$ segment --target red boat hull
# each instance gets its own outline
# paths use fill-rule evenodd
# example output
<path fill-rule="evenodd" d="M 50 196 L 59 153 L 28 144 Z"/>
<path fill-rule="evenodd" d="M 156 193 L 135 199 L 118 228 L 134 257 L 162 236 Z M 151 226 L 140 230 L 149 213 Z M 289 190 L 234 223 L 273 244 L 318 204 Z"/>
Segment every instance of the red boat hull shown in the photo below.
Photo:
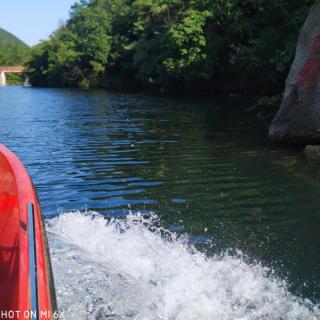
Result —
<path fill-rule="evenodd" d="M 49 252 L 47 245 L 47 240 L 40 207 L 35 189 L 32 183 L 31 179 L 21 161 L 8 149 L 0 144 L 0 319 L 53 319 L 57 316 L 56 309 L 56 303 Z M 32 276 L 33 266 L 36 271 L 36 296 L 37 308 L 36 313 L 32 306 L 34 298 L 32 292 Z M 37 262 L 33 265 L 30 256 L 30 250 L 32 250 L 32 245 L 30 245 L 30 234 L 33 227 L 35 256 Z M 33 219 L 34 223 L 32 228 L 28 219 L 30 205 L 33 209 Z"/>

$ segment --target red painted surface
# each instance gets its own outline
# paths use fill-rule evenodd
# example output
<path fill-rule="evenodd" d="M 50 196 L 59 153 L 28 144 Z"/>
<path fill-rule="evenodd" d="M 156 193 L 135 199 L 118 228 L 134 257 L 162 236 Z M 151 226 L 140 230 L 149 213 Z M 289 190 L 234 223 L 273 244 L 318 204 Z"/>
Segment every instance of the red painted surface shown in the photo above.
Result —
<path fill-rule="evenodd" d="M 53 319 L 48 276 L 47 272 L 48 268 L 48 262 L 46 258 L 44 238 L 44 232 L 41 221 L 41 213 L 35 190 L 31 180 L 25 168 L 18 158 L 9 150 L 0 143 L 0 312 L 11 311 L 15 312 L 15 317 L 9 319 L 29 319 L 28 315 L 30 308 L 29 285 L 29 254 L 28 231 L 28 214 L 27 206 L 30 202 L 34 204 L 37 265 L 38 292 L 39 300 L 39 311 L 43 316 L 39 319 Z M 2 319 L 6 319 L 2 315 Z"/>
<path fill-rule="evenodd" d="M 320 70 L 320 60 L 319 56 L 320 50 L 320 35 L 317 35 L 315 38 L 313 43 L 308 49 L 311 56 L 305 63 L 303 67 L 298 76 L 298 80 L 297 82 L 298 86 L 302 87 L 309 88 L 313 87 L 316 83 L 318 79 Z"/>

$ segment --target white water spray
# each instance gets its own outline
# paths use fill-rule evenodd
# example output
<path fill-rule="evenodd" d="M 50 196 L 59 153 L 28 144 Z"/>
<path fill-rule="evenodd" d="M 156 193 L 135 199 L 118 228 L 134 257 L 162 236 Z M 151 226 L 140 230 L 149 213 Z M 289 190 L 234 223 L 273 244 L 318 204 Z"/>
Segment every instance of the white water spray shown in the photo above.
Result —
<path fill-rule="evenodd" d="M 286 320 L 313 320 L 320 319 L 319 306 L 293 296 L 287 289 L 285 282 L 270 276 L 270 270 L 259 265 L 249 265 L 242 258 L 229 255 L 218 255 L 208 258 L 187 243 L 185 239 L 178 239 L 173 233 L 165 232 L 170 237 L 163 237 L 163 230 L 154 226 L 153 219 L 146 220 L 139 216 L 128 216 L 126 220 L 115 219 L 107 220 L 99 214 L 74 212 L 63 214 L 47 221 L 47 225 L 59 306 L 67 320 L 98 319 L 174 320 Z"/>

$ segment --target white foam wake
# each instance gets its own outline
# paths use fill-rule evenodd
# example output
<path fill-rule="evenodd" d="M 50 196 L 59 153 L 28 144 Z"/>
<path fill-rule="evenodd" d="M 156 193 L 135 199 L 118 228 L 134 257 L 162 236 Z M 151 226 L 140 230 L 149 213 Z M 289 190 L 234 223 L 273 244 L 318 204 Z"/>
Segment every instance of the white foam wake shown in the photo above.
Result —
<path fill-rule="evenodd" d="M 232 320 L 236 319 L 249 320 L 320 319 L 319 307 L 306 300 L 301 300 L 288 292 L 285 282 L 270 276 L 270 270 L 258 265 L 250 265 L 240 257 L 235 257 L 227 254 L 214 256 L 209 258 L 188 245 L 184 239 L 178 239 L 172 234 L 166 233 L 171 237 L 163 237 L 163 230 L 153 227 L 152 219 L 147 221 L 140 216 L 130 216 L 125 220 L 106 220 L 100 214 L 74 212 L 63 214 L 47 221 L 47 226 L 59 306 L 64 313 L 64 318 L 70 320 L 97 319 L 182 320 Z"/>

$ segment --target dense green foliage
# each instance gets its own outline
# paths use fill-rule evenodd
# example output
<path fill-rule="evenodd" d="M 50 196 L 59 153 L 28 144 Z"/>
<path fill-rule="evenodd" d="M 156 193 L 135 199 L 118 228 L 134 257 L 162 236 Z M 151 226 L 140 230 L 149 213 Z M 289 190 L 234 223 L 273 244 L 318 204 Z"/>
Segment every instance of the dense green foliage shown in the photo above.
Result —
<path fill-rule="evenodd" d="M 8 66 L 21 65 L 27 60 L 30 49 L 26 44 L 16 37 L 10 33 L 1 28 L 0 29 L 0 65 L 10 65 Z"/>
<path fill-rule="evenodd" d="M 7 73 L 6 76 L 6 85 L 23 85 L 25 80 L 25 76 L 23 74 L 11 73 Z"/>
<path fill-rule="evenodd" d="M 312 1 L 290 0 L 108 0 L 83 0 L 72 7 L 69 20 L 51 35 L 49 39 L 42 42 L 33 49 L 31 58 L 27 65 L 31 82 L 35 85 L 68 86 L 96 86 L 135 87 L 173 92 L 187 89 L 191 92 L 236 92 L 263 95 L 276 94 L 282 90 L 286 74 L 293 58 L 298 34 Z"/>

